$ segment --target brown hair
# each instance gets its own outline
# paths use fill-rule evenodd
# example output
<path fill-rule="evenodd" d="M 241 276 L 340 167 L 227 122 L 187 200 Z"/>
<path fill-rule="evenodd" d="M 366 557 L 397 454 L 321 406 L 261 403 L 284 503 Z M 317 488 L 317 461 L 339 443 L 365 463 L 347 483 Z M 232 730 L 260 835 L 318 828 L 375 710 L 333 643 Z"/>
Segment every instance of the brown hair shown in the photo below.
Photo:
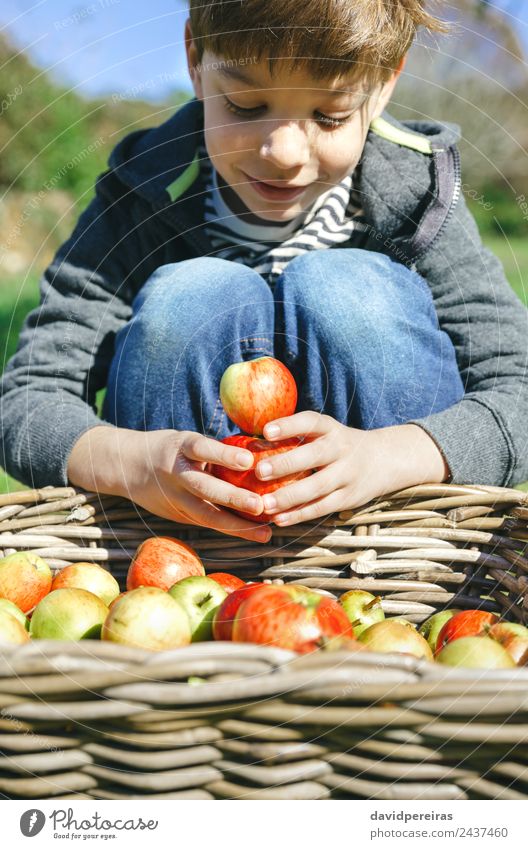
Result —
<path fill-rule="evenodd" d="M 328 80 L 343 77 L 366 80 L 373 86 L 388 80 L 407 52 L 420 25 L 430 32 L 447 32 L 450 27 L 424 10 L 425 0 L 190 0 L 190 18 L 192 31 L 200 62 L 205 50 L 236 63 L 251 56 L 251 63 L 268 58 L 271 77 L 276 63 L 286 61 L 290 68 L 301 68 L 318 80 Z"/>

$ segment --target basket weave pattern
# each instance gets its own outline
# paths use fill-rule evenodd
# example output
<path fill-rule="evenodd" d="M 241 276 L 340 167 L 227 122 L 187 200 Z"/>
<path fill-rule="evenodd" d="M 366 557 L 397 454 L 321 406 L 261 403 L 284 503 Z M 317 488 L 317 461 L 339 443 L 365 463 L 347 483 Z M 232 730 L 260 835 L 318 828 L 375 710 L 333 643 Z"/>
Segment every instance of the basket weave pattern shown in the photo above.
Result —
<path fill-rule="evenodd" d="M 528 669 L 491 671 L 454 669 L 426 663 L 409 656 L 321 651 L 305 657 L 262 646 L 207 642 L 160 654 L 94 641 L 75 643 L 36 641 L 21 647 L 3 650 L 0 660 L 0 794 L 7 798 L 272 798 L 366 798 L 401 799 L 528 798 Z M 91 560 L 108 566 L 122 582 L 136 545 L 152 534 L 171 534 L 194 545 L 209 570 L 233 572 L 248 580 L 294 581 L 336 595 L 358 586 L 381 595 L 385 613 L 420 622 L 442 607 L 483 607 L 514 621 L 528 623 L 528 495 L 515 490 L 480 486 L 424 485 L 397 493 L 363 507 L 308 524 L 275 530 L 270 544 L 261 547 L 213 531 L 164 521 L 126 501 L 70 489 L 46 489 L 0 496 L 0 546 L 4 555 L 17 550 L 37 551 L 57 570 L 72 562 Z"/>

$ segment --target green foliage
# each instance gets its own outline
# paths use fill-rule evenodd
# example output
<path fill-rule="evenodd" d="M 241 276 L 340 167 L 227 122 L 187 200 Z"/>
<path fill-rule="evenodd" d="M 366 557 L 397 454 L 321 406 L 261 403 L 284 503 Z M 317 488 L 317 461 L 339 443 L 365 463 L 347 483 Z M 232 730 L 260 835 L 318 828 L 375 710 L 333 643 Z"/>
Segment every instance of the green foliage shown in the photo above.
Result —
<path fill-rule="evenodd" d="M 0 35 L 0 102 L 1 106 L 0 135 L 0 185 L 10 189 L 23 190 L 37 194 L 48 186 L 70 192 L 77 198 L 92 189 L 95 177 L 107 167 L 108 154 L 120 138 L 133 130 L 160 123 L 156 108 L 142 101 L 108 100 L 87 100 L 55 82 L 47 75 L 34 68 L 23 54 L 17 53 Z M 178 105 L 188 99 L 188 93 L 176 91 L 171 99 L 170 107 L 176 109 Z"/>
<path fill-rule="evenodd" d="M 522 211 L 512 193 L 499 185 L 485 184 L 474 191 L 475 198 L 466 197 L 468 206 L 475 218 L 482 236 L 495 237 L 499 235 L 515 237 L 526 237 L 527 223 Z"/>

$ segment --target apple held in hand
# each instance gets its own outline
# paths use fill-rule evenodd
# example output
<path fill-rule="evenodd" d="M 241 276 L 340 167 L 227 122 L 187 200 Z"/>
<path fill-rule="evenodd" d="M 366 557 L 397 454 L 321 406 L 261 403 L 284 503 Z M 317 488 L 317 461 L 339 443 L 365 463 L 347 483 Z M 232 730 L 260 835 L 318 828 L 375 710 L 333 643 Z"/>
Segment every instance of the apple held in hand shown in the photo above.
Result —
<path fill-rule="evenodd" d="M 245 582 L 236 576 L 228 573 L 217 572 L 206 575 L 208 578 L 213 580 L 221 586 L 228 594 L 245 586 Z"/>
<path fill-rule="evenodd" d="M 0 611 L 0 645 L 18 645 L 26 643 L 30 638 L 28 632 L 19 619 L 4 610 Z"/>
<path fill-rule="evenodd" d="M 142 586 L 151 586 L 160 588 L 167 591 L 178 581 L 189 576 L 205 576 L 205 569 L 199 557 L 192 547 L 173 537 L 158 536 L 149 538 L 140 545 L 134 555 L 127 576 L 127 590 L 132 590 Z"/>
<path fill-rule="evenodd" d="M 297 585 L 289 584 L 282 587 L 266 585 L 253 593 L 240 606 L 233 623 L 232 642 L 248 642 L 283 648 L 302 653 L 314 651 L 336 638 L 354 637 L 353 629 L 343 609 L 335 600 Z"/>
<path fill-rule="evenodd" d="M 119 584 L 109 571 L 94 563 L 86 562 L 78 562 L 62 569 L 53 580 L 51 591 L 63 588 L 77 588 L 87 590 L 100 598 L 108 606 L 120 594 Z"/>
<path fill-rule="evenodd" d="M 435 651 L 439 634 L 444 624 L 452 618 L 456 613 L 462 612 L 457 609 L 447 609 L 435 613 L 422 623 L 418 629 L 419 633 L 426 639 L 433 652 Z"/>
<path fill-rule="evenodd" d="M 242 603 L 259 588 L 270 586 L 264 583 L 257 582 L 253 583 L 249 583 L 238 589 L 230 593 L 220 606 L 214 615 L 212 632 L 214 639 L 220 641 L 231 641 L 233 624 L 236 615 Z"/>
<path fill-rule="evenodd" d="M 273 357 L 265 356 L 253 360 L 234 363 L 225 370 L 220 382 L 220 397 L 224 410 L 232 421 L 245 433 L 255 436 L 261 436 L 266 423 L 275 419 L 291 415 L 295 412 L 297 401 L 297 388 L 292 374 L 283 363 Z"/>
<path fill-rule="evenodd" d="M 101 636 L 103 640 L 155 651 L 175 648 L 187 645 L 191 642 L 191 631 L 188 617 L 184 609 L 165 591 L 156 587 L 141 587 L 128 592 L 114 604 L 103 625 Z"/>
<path fill-rule="evenodd" d="M 302 479 L 311 475 L 312 471 L 308 470 L 268 481 L 259 480 L 256 476 L 254 471 L 257 463 L 263 459 L 292 449 L 303 442 L 300 438 L 294 437 L 274 442 L 238 434 L 221 439 L 224 444 L 233 445 L 250 451 L 253 455 L 253 464 L 249 470 L 238 471 L 214 464 L 208 464 L 208 471 L 215 476 L 236 486 L 247 489 L 260 495 L 272 492 L 291 482 Z M 266 523 L 273 520 L 274 516 L 264 511 L 256 516 L 250 513 L 239 510 L 232 511 L 253 522 Z"/>
<path fill-rule="evenodd" d="M 375 652 L 388 653 L 392 652 L 409 654 L 432 661 L 433 657 L 432 651 L 424 637 L 417 630 L 402 622 L 385 620 L 372 625 L 362 632 L 358 640 L 371 651 Z"/>
<path fill-rule="evenodd" d="M 52 583 L 52 572 L 47 562 L 36 554 L 23 552 L 17 552 L 0 559 L 0 596 L 11 601 L 24 613 L 31 611 L 50 590 Z"/>
<path fill-rule="evenodd" d="M 102 625 L 108 614 L 108 608 L 100 598 L 87 590 L 76 588 L 62 588 L 50 592 L 37 606 L 32 616 L 30 626 L 30 633 L 33 638 L 65 640 L 99 639 Z"/>
<path fill-rule="evenodd" d="M 375 596 L 371 593 L 363 590 L 350 590 L 342 595 L 337 602 L 342 606 L 351 624 L 357 638 L 367 628 L 371 625 L 384 619 L 385 615 L 381 605 L 381 600 L 379 596 Z"/>
<path fill-rule="evenodd" d="M 465 636 L 451 641 L 442 648 L 436 657 L 436 661 L 446 665 L 477 669 L 494 669 L 515 667 L 515 662 L 506 649 L 497 641 L 487 636 Z"/>
<path fill-rule="evenodd" d="M 228 594 L 225 589 L 209 577 L 191 576 L 176 583 L 169 589 L 169 595 L 179 603 L 188 616 L 191 629 L 191 642 L 203 641 L 212 639 L 212 622 L 216 612 Z"/>
<path fill-rule="evenodd" d="M 460 611 L 450 618 L 443 626 L 438 635 L 435 652 L 435 656 L 441 651 L 444 646 L 453 641 L 464 637 L 486 635 L 492 625 L 499 621 L 499 617 L 494 613 L 485 611 L 478 609 Z"/>

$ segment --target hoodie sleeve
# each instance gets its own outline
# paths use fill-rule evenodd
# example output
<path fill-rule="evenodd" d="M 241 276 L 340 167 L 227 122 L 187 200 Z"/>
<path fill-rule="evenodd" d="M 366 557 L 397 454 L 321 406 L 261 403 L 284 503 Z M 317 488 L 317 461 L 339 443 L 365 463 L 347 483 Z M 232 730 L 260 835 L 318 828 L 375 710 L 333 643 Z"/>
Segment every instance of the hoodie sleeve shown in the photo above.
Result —
<path fill-rule="evenodd" d="M 449 465 L 453 482 L 511 486 L 528 479 L 528 311 L 510 287 L 499 260 L 482 244 L 476 224 L 461 195 L 454 212 L 436 242 L 416 264 L 416 269 L 427 281 L 431 289 L 440 327 L 447 332 L 453 343 L 465 391 L 461 401 L 444 411 L 412 421 L 427 431 L 438 445 Z"/>
<path fill-rule="evenodd" d="M 0 412 L 2 428 L 3 465 L 11 476 L 30 486 L 63 485 L 67 483 L 67 462 L 74 444 L 86 430 L 102 424 L 95 411 L 95 397 L 97 390 L 104 386 L 112 356 L 115 332 L 131 317 L 132 288 L 129 279 L 137 265 L 137 236 L 129 213 L 130 202 L 123 199 L 111 201 L 101 189 L 101 176 L 96 184 L 96 196 L 82 214 L 71 236 L 60 248 L 40 280 L 40 305 L 26 317 L 15 353 L 8 364 L 0 383 Z"/>

